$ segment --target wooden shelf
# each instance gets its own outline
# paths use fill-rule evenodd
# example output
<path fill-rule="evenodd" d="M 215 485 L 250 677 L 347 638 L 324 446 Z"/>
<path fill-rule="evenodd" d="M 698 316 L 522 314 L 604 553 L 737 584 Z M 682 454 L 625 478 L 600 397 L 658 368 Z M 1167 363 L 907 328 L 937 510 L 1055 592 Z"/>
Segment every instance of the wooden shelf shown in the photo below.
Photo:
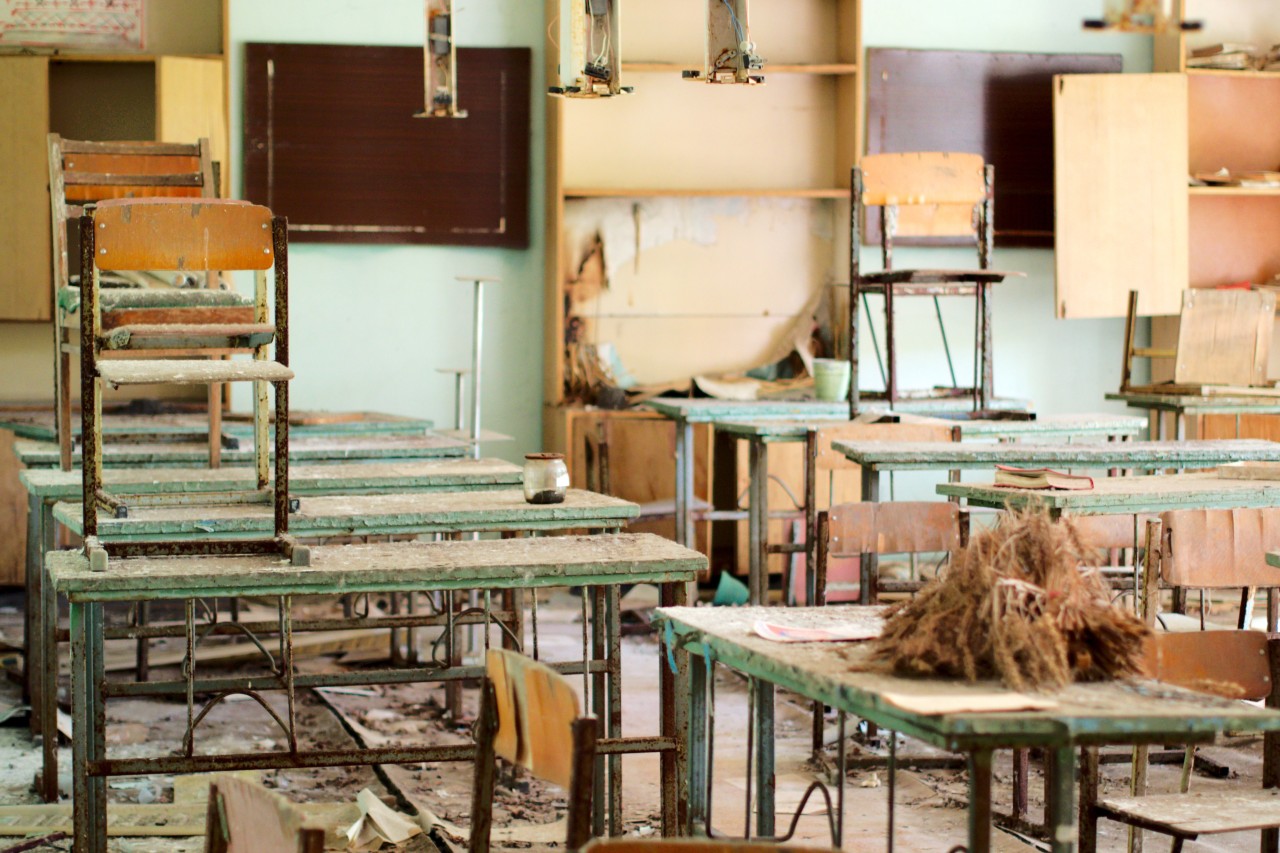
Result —
<path fill-rule="evenodd" d="M 104 53 L 100 54 L 90 53 L 54 53 L 47 56 L 50 62 L 121 63 L 133 62 L 146 63 L 153 63 L 162 58 L 171 58 L 177 56 L 184 58 L 221 60 L 222 56 L 218 54 L 193 54 L 189 55 L 141 53 Z"/>
<path fill-rule="evenodd" d="M 1193 196 L 1280 196 L 1280 187 L 1213 186 L 1188 186 L 1188 193 Z"/>
<path fill-rule="evenodd" d="M 856 75 L 859 67 L 854 63 L 777 64 L 770 63 L 757 73 L 766 77 L 770 74 L 806 74 L 836 76 Z M 623 62 L 622 67 L 624 72 L 650 72 L 679 74 L 686 70 L 702 70 L 703 66 L 701 61 L 685 63 L 653 62 Z M 699 82 L 697 79 L 690 82 Z"/>
<path fill-rule="evenodd" d="M 566 198 L 635 197 L 764 197 L 830 199 L 847 199 L 850 195 L 849 189 L 833 188 L 670 188 L 610 188 L 590 187 L 586 188 L 567 188 L 562 192 Z"/>
<path fill-rule="evenodd" d="M 1273 78 L 1280 79 L 1280 71 L 1237 70 L 1229 69 L 1187 68 L 1186 73 L 1193 76 L 1207 76 L 1253 78 Z"/>

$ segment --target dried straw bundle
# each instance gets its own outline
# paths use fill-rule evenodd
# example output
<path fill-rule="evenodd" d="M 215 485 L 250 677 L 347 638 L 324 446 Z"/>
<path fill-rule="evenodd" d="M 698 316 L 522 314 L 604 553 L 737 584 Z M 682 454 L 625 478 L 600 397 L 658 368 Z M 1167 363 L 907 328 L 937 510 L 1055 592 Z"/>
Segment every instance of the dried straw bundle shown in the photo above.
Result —
<path fill-rule="evenodd" d="M 1055 688 L 1073 682 L 1121 677 L 1140 672 L 1144 638 L 1150 632 L 1137 617 L 1111 604 L 1097 565 L 1097 550 L 1087 545 L 1068 518 L 1054 523 L 1044 511 L 1007 513 L 993 529 L 974 534 L 968 546 L 956 554 L 949 569 L 926 586 L 916 597 L 891 609 L 874 654 L 899 674 L 964 677 L 969 680 L 997 678 L 1013 689 Z"/>

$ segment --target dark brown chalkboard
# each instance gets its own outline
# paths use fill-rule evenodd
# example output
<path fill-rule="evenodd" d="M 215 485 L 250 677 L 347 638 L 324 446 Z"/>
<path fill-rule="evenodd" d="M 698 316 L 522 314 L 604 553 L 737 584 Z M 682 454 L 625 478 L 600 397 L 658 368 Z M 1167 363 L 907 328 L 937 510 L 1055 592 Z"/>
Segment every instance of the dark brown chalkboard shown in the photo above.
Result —
<path fill-rule="evenodd" d="M 468 112 L 467 118 L 414 118 L 423 108 L 423 48 L 253 43 L 246 45 L 245 192 L 248 198 L 288 217 L 291 240 L 299 242 L 412 243 L 528 247 L 531 51 L 526 48 L 459 48 L 459 105 Z"/>
<path fill-rule="evenodd" d="M 1122 58 L 1115 54 L 1027 54 L 869 48 L 868 55 L 867 149 L 869 154 L 917 151 L 952 151 L 978 153 L 995 166 L 995 235 L 998 246 L 1052 246 L 1054 227 L 1054 184 L 1052 78 L 1056 74 L 1115 73 L 1122 71 Z"/>

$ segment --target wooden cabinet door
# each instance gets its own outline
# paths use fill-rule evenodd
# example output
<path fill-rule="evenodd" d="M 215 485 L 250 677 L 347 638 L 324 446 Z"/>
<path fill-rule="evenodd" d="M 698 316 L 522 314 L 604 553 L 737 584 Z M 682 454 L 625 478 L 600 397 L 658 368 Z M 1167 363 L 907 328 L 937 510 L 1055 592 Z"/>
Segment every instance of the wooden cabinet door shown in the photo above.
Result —
<path fill-rule="evenodd" d="M 48 59 L 43 57 L 0 56 L 0 197 L 4 206 L 0 219 L 0 320 L 47 321 L 52 318 L 50 206 L 48 192 L 47 137 L 49 122 Z"/>
<path fill-rule="evenodd" d="M 220 58 L 160 57 L 156 61 L 156 139 L 161 142 L 192 143 L 206 136 L 210 141 L 212 159 L 221 164 L 221 197 L 227 197 L 230 172 L 226 115 L 224 108 L 224 63 Z"/>
<path fill-rule="evenodd" d="M 1132 289 L 1139 290 L 1139 311 L 1143 316 L 1178 314 L 1182 291 L 1188 284 L 1188 120 L 1186 76 L 1179 74 L 1062 75 L 1054 79 L 1056 235 L 1056 314 L 1058 318 L 1124 317 L 1127 310 L 1127 293 Z"/>

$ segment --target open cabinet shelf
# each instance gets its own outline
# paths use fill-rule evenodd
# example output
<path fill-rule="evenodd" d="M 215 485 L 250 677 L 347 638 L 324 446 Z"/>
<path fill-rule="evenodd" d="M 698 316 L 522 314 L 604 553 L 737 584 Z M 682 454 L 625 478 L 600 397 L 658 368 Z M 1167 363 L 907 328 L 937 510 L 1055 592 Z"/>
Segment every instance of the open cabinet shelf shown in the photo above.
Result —
<path fill-rule="evenodd" d="M 226 0 L 194 0 L 182 3 L 147 3 L 145 51 L 17 53 L 0 53 L 0 196 L 5 199 L 4 227 L 0 228 L 0 321 L 51 321 L 52 309 L 50 212 L 47 133 L 56 132 L 68 138 L 101 141 L 140 139 L 191 143 L 204 136 L 210 139 L 213 158 L 221 163 L 223 188 L 229 185 L 230 172 L 223 33 Z"/>
<path fill-rule="evenodd" d="M 544 446 L 566 453 L 575 478 L 585 477 L 587 445 L 602 430 L 611 430 L 611 482 L 616 495 L 641 503 L 665 501 L 673 496 L 672 422 L 636 410 L 596 412 L 565 388 L 580 346 L 608 344 L 626 370 L 642 384 L 684 383 L 694 376 L 744 370 L 785 355 L 796 318 L 817 300 L 833 298 L 829 283 L 847 277 L 849 175 L 862 150 L 863 96 L 860 0 L 751 0 L 749 35 L 766 61 L 763 85 L 729 85 L 682 78 L 681 71 L 703 69 L 707 4 L 693 0 L 646 0 L 622 5 L 622 83 L 635 93 L 604 99 L 550 98 L 547 113 L 545 388 Z M 695 494 L 709 500 L 713 487 L 733 490 L 732 470 L 712 472 L 713 457 L 734 466 L 735 455 L 717 451 L 700 431 L 695 452 Z M 769 469 L 795 489 L 802 487 L 802 460 L 779 450 L 772 455 Z M 558 80 L 558 49 L 548 46 L 547 78 Z M 546 0 L 547 23 L 559 19 L 561 0 Z M 699 524 L 699 545 L 705 548 L 711 525 Z M 590 255 L 599 234 L 604 252 Z"/>

